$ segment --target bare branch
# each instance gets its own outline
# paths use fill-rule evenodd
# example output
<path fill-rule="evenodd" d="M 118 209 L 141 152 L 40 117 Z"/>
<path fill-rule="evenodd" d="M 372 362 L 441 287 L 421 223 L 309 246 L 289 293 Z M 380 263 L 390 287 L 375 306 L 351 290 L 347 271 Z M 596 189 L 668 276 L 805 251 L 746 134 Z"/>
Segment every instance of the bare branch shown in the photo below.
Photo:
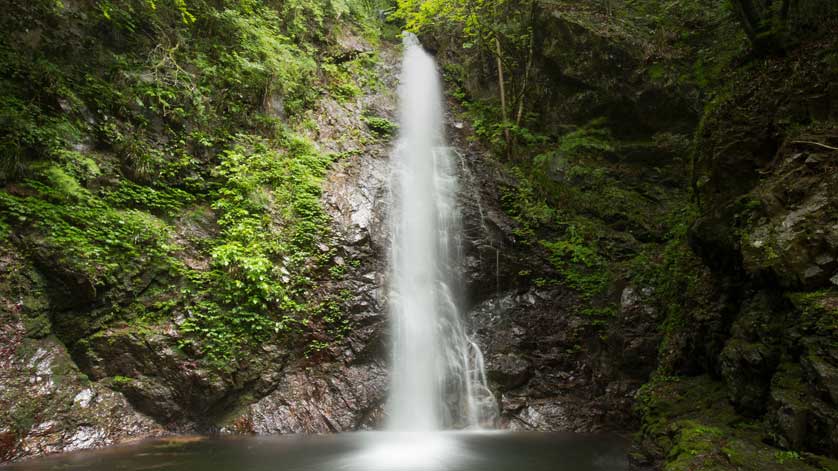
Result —
<path fill-rule="evenodd" d="M 838 147 L 835 147 L 827 145 L 822 143 L 811 141 L 804 141 L 800 140 L 798 141 L 793 141 L 790 143 L 795 144 L 805 144 L 812 145 L 824 148 L 829 150 L 838 151 Z"/>

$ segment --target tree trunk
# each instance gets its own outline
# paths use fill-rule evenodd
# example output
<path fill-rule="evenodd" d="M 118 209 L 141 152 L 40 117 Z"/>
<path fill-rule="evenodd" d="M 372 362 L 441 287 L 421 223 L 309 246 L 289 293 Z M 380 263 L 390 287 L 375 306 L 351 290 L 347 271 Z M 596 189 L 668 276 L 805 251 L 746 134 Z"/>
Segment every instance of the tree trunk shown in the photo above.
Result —
<path fill-rule="evenodd" d="M 498 72 L 499 89 L 501 105 L 502 117 L 504 128 L 504 134 L 507 150 L 507 157 L 510 157 L 511 147 L 511 138 L 508 126 L 508 117 L 505 84 L 504 71 L 502 63 L 502 52 L 500 42 L 497 36 L 495 36 L 496 61 Z"/>
<path fill-rule="evenodd" d="M 731 0 L 733 5 L 747 36 L 752 43 L 756 43 L 758 34 L 759 22 L 760 24 L 759 18 L 751 0 Z"/>
<path fill-rule="evenodd" d="M 796 0 L 781 0 L 781 3 L 775 0 L 731 0 L 735 12 L 756 53 L 771 53 L 783 51 L 787 45 L 789 34 L 789 22 Z"/>
<path fill-rule="evenodd" d="M 781 7 L 781 11 L 780 13 L 781 17 L 781 21 L 782 21 L 784 25 L 787 24 L 789 16 L 791 3 L 791 0 L 783 0 Z"/>
<path fill-rule="evenodd" d="M 528 81 L 533 60 L 534 48 L 534 32 L 530 34 L 528 50 L 527 62 L 521 87 L 518 99 L 518 108 L 515 122 L 516 126 L 520 126 L 524 108 L 524 103 Z"/>

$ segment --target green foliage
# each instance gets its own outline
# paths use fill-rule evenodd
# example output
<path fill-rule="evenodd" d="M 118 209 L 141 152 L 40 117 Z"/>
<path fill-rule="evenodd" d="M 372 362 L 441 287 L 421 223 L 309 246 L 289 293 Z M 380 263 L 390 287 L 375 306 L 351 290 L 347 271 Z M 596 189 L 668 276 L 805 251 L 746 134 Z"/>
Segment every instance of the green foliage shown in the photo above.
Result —
<path fill-rule="evenodd" d="M 595 241 L 585 240 L 574 225 L 569 225 L 566 230 L 565 237 L 555 241 L 541 241 L 541 245 L 549 251 L 549 260 L 561 275 L 564 282 L 571 287 L 577 290 L 584 298 L 589 299 L 604 292 L 610 280 L 605 259 L 601 256 L 595 245 Z"/>
<path fill-rule="evenodd" d="M 392 136 L 398 131 L 399 127 L 397 124 L 385 118 L 376 116 L 365 115 L 361 118 L 371 131 L 380 136 Z"/>
<path fill-rule="evenodd" d="M 110 204 L 117 207 L 142 209 L 147 211 L 169 216 L 173 216 L 195 200 L 193 195 L 177 188 L 167 187 L 156 189 L 151 187 L 138 185 L 128 180 L 122 180 L 113 190 L 105 190 L 103 194 L 104 200 Z"/>
<path fill-rule="evenodd" d="M 608 172 L 612 167 L 608 159 L 619 150 L 603 120 L 593 120 L 585 126 L 576 128 L 559 137 L 556 144 L 551 145 L 543 141 L 528 148 L 530 153 L 535 153 L 530 163 L 510 169 L 517 184 L 503 191 L 501 200 L 506 211 L 517 222 L 516 235 L 523 244 L 538 241 L 543 248 L 547 249 L 550 262 L 558 271 L 559 281 L 576 290 L 586 300 L 601 299 L 615 274 L 624 268 L 617 258 L 625 256 L 613 248 L 625 245 L 625 224 L 639 232 L 648 232 L 663 237 L 662 229 L 651 224 L 650 212 L 656 211 L 637 190 L 630 187 Z M 596 319 L 607 319 L 612 306 L 608 305 L 587 308 L 589 313 L 597 312 Z"/>
<path fill-rule="evenodd" d="M 183 344 L 198 345 L 210 360 L 219 364 L 229 361 L 250 345 L 265 341 L 280 333 L 286 333 L 306 322 L 310 309 L 304 294 L 312 285 L 307 271 L 327 261 L 327 255 L 316 247 L 328 238 L 328 217 L 319 205 L 320 184 L 332 158 L 317 153 L 309 143 L 291 133 L 282 135 L 278 143 L 285 149 L 279 152 L 265 139 L 250 135 L 237 136 L 237 146 L 223 153 L 214 173 L 221 183 L 214 197 L 213 208 L 217 212 L 221 235 L 210 250 L 213 270 L 198 279 L 202 300 L 195 305 L 197 314 L 184 323 L 181 330 L 191 335 Z"/>
<path fill-rule="evenodd" d="M 515 231 L 520 243 L 530 244 L 538 240 L 540 232 L 554 232 L 558 227 L 562 227 L 563 236 L 557 240 L 539 240 L 538 243 L 548 251 L 549 262 L 558 270 L 562 282 L 575 289 L 586 299 L 590 299 L 602 293 L 610 280 L 607 264 L 597 245 L 596 232 L 588 222 L 577 218 L 576 223 L 561 223 L 558 219 L 564 214 L 551 207 L 543 197 L 539 197 L 532 183 L 532 179 L 525 176 L 520 169 L 514 169 L 519 179 L 519 184 L 504 191 L 501 198 L 504 208 L 518 224 Z"/>
<path fill-rule="evenodd" d="M 329 93 L 339 101 L 345 102 L 360 96 L 361 90 L 356 83 L 353 75 L 344 64 L 326 63 L 322 65 L 322 69 L 326 76 L 329 84 Z"/>
<path fill-rule="evenodd" d="M 784 464 L 788 461 L 795 461 L 800 459 L 800 456 L 798 452 L 790 450 L 780 451 L 775 452 L 775 458 L 778 464 Z"/>
<path fill-rule="evenodd" d="M 548 140 L 547 136 L 541 134 L 526 126 L 527 123 L 536 121 L 536 117 L 531 115 L 525 115 L 521 124 L 503 120 L 498 103 L 490 100 L 467 100 L 465 94 L 456 82 L 449 83 L 454 89 L 452 95 L 461 100 L 466 111 L 465 115 L 471 123 L 474 130 L 474 134 L 490 147 L 497 156 L 506 155 L 508 148 L 506 137 L 508 133 L 515 146 L 515 150 L 520 151 L 546 144 Z"/>
<path fill-rule="evenodd" d="M 532 32 L 535 3 L 531 1 L 489 0 L 474 2 L 459 0 L 452 1 L 438 0 L 399 0 L 397 9 L 393 16 L 404 21 L 408 31 L 429 33 L 442 31 L 455 32 L 461 36 L 464 49 L 480 48 L 492 54 L 496 53 L 495 39 L 501 41 L 502 50 L 506 51 L 501 60 L 508 62 L 526 60 Z M 523 62 L 519 66 L 523 71 Z"/>
<path fill-rule="evenodd" d="M 602 168 L 591 167 L 575 164 L 578 162 L 582 163 L 586 159 L 615 151 L 609 129 L 603 127 L 605 120 L 597 119 L 560 137 L 557 147 L 533 157 L 533 165 L 543 172 L 549 172 L 550 166 L 558 160 L 564 159 L 574 163 L 567 169 L 570 177 L 592 177 L 601 182 L 605 176 Z"/>
<path fill-rule="evenodd" d="M 215 3 L 202 0 L 104 0 L 66 7 L 59 2 L 40 0 L 12 6 L 0 20 L 0 110 L 0 235 L 13 234 L 17 250 L 47 258 L 57 271 L 90 281 L 100 297 L 119 298 L 108 290 L 129 289 L 133 280 L 150 271 L 162 274 L 144 294 L 154 301 L 143 307 L 117 306 L 94 321 L 106 325 L 113 318 L 136 323 L 166 321 L 173 315 L 186 316 L 180 327 L 184 351 L 217 367 L 232 367 L 264 341 L 284 341 L 294 348 L 309 341 L 313 323 L 322 323 L 333 337 L 317 338 L 323 345 L 344 334 L 348 327 L 337 300 L 313 300 L 312 293 L 333 255 L 328 217 L 320 206 L 320 185 L 333 156 L 323 155 L 290 127 L 297 126 L 325 88 L 354 99 L 364 87 L 378 86 L 373 70 L 378 57 L 367 53 L 337 65 L 322 55 L 335 42 L 334 31 L 359 26 L 367 33 L 388 1 L 292 0 L 272 4 L 254 0 Z M 376 122 L 381 132 L 386 132 L 386 123 Z"/>
<path fill-rule="evenodd" d="M 311 43 L 324 39 L 324 32 L 328 30 L 326 24 L 336 19 L 354 12 L 361 18 L 368 13 L 372 13 L 370 2 L 364 2 L 365 5 L 353 8 L 356 2 L 349 0 L 329 0 L 325 1 L 303 0 L 288 0 L 281 3 L 278 9 L 279 16 L 282 20 L 283 32 L 293 39 L 299 42 Z M 254 0 L 250 0 L 249 4 L 254 6 L 258 3 Z"/>
<path fill-rule="evenodd" d="M 61 117 L 44 115 L 37 106 L 30 103 L 23 97 L 10 96 L 4 92 L 10 84 L 0 81 L 0 128 L 0 152 L 4 156 L 0 165 L 0 182 L 23 175 L 26 170 L 28 161 L 32 160 L 33 155 L 49 153 L 58 150 L 68 141 L 78 136 L 79 132 L 74 123 Z M 7 76 L 14 76 L 12 70 L 18 64 L 8 63 L 0 63 L 0 73 Z"/>
<path fill-rule="evenodd" d="M 133 382 L 134 378 L 118 375 L 111 378 L 112 383 L 118 387 L 127 385 Z"/>
<path fill-rule="evenodd" d="M 79 185 L 77 181 L 57 166 L 48 166 L 36 174 L 36 179 L 25 181 L 28 196 L 16 196 L 0 190 L 0 210 L 7 222 L 18 230 L 36 230 L 43 238 L 42 243 L 56 255 L 56 262 L 74 272 L 85 275 L 95 285 L 112 285 L 118 282 L 119 274 L 129 266 L 138 271 L 145 264 L 165 261 L 172 250 L 168 242 L 169 227 L 149 214 L 138 211 L 114 209 Z"/>
<path fill-rule="evenodd" d="M 617 318 L 618 308 L 615 304 L 610 304 L 603 307 L 586 307 L 581 309 L 578 313 L 590 320 L 591 325 L 602 328 L 608 325 L 608 323 Z M 600 338 L 604 340 L 606 339 L 606 334 L 601 333 Z"/>
<path fill-rule="evenodd" d="M 502 105 L 500 111 L 501 119 L 495 120 L 492 129 L 486 129 L 493 134 L 499 131 L 503 136 L 503 155 L 512 155 L 518 138 L 528 139 L 535 136 L 523 126 L 525 106 L 528 93 L 529 77 L 534 56 L 536 19 L 540 11 L 539 2 L 532 0 L 484 0 L 480 1 L 460 0 L 400 0 L 393 16 L 405 22 L 407 30 L 439 37 L 444 36 L 461 42 L 463 49 L 475 49 L 475 55 L 494 58 L 494 65 L 499 75 L 500 84 L 498 102 Z"/>
<path fill-rule="evenodd" d="M 603 127 L 605 123 L 605 119 L 596 119 L 582 127 L 575 130 L 561 137 L 559 144 L 558 152 L 562 154 L 573 155 L 579 155 L 585 152 L 597 151 L 602 152 L 612 152 L 614 148 L 609 130 Z"/>
<path fill-rule="evenodd" d="M 774 2 L 760 2 L 756 3 L 751 0 L 728 0 L 728 5 L 738 17 L 743 29 L 748 36 L 754 48 L 759 52 L 771 52 L 787 48 L 806 36 L 816 36 L 829 31 L 830 26 L 834 26 L 838 20 L 838 6 L 832 0 L 785 0 Z"/>
<path fill-rule="evenodd" d="M 504 209 L 518 224 L 515 230 L 515 235 L 520 238 L 522 243 L 531 243 L 536 239 L 538 230 L 543 226 L 551 223 L 555 215 L 555 210 L 549 206 L 543 197 L 538 193 L 536 188 L 521 168 L 514 167 L 509 170 L 517 180 L 517 185 L 508 188 L 504 188 L 501 194 L 501 203 Z"/>

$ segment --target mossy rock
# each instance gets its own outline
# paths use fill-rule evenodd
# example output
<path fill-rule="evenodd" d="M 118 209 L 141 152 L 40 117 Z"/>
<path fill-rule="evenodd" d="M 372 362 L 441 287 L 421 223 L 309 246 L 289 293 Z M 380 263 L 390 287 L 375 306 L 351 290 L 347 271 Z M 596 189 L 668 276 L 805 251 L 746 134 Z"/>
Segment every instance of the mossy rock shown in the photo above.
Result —
<path fill-rule="evenodd" d="M 690 378 L 661 378 L 644 386 L 639 397 L 637 411 L 642 419 L 641 436 L 639 440 L 646 454 L 662 464 L 662 468 L 668 471 L 707 470 L 814 470 L 830 469 L 821 465 L 818 457 L 771 446 L 765 443 L 770 441 L 759 421 L 749 421 L 738 415 L 728 400 L 728 392 L 724 384 L 705 376 Z M 792 378 L 778 378 L 776 382 L 784 384 Z M 796 372 L 793 368 L 787 373 L 793 376 Z"/>
<path fill-rule="evenodd" d="M 780 353 L 778 349 L 762 343 L 753 343 L 738 339 L 732 339 L 726 345 L 720 356 L 721 369 L 722 375 L 728 388 L 730 400 L 736 407 L 739 412 L 749 416 L 757 416 L 764 412 L 766 401 L 768 397 L 771 378 L 780 358 Z"/>

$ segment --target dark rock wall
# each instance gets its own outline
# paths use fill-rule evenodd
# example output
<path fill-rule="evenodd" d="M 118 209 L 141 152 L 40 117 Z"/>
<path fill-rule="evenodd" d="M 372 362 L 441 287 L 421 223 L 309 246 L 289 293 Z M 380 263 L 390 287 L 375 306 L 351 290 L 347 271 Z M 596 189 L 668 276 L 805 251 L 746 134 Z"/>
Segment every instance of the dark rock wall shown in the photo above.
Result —
<path fill-rule="evenodd" d="M 719 289 L 728 297 L 727 313 L 719 312 L 728 337 L 720 351 L 708 352 L 717 355 L 717 372 L 728 388 L 729 400 L 741 415 L 765 419 L 778 445 L 836 457 L 836 399 L 829 391 L 834 388 L 838 354 L 835 329 L 838 243 L 836 232 L 838 209 L 835 157 L 838 96 L 833 85 L 838 77 L 838 70 L 822 59 L 828 44 L 815 43 L 786 57 L 760 60 L 749 73 L 737 76 L 729 91 L 712 104 L 697 137 L 696 179 L 703 212 L 691 230 L 691 244 L 719 278 Z"/>
<path fill-rule="evenodd" d="M 496 396 L 501 414 L 500 427 L 519 430 L 584 432 L 625 428 L 631 425 L 631 396 L 653 370 L 658 341 L 654 323 L 660 316 L 650 302 L 650 293 L 629 286 L 615 293 L 621 305 L 619 317 L 623 329 L 614 325 L 605 335 L 595 321 L 580 314 L 577 307 L 585 303 L 574 290 L 553 286 L 539 286 L 539 277 L 556 276 L 543 248 L 523 243 L 515 231 L 518 226 L 500 205 L 502 189 L 519 184 L 506 166 L 491 158 L 484 147 L 469 137 L 474 133 L 469 123 L 457 119 L 461 110 L 456 102 L 450 101 L 449 138 L 463 159 L 460 202 L 465 224 L 464 245 L 465 261 L 464 274 L 468 297 L 466 316 L 484 353 L 488 378 Z"/>
<path fill-rule="evenodd" d="M 631 410 L 634 394 L 654 370 L 661 335 L 659 325 L 667 315 L 656 300 L 653 287 L 636 284 L 617 268 L 605 292 L 589 300 L 576 289 L 544 281 L 561 279 L 539 240 L 527 240 L 518 233 L 520 226 L 500 204 L 504 193 L 525 183 L 513 169 L 517 162 L 507 162 L 470 138 L 475 132 L 453 99 L 449 136 L 466 161 L 463 207 L 466 224 L 466 279 L 470 286 L 469 318 L 486 357 L 487 371 L 503 413 L 500 426 L 514 429 L 589 431 L 632 428 L 634 420 Z M 662 217 L 681 196 L 679 189 L 687 186 L 682 164 L 672 149 L 651 137 L 665 133 L 685 142 L 688 138 L 677 133 L 691 132 L 698 120 L 692 95 L 681 89 L 653 82 L 646 73 L 646 43 L 602 26 L 546 7 L 538 16 L 530 93 L 526 108 L 539 115 L 537 130 L 549 135 L 584 125 L 595 118 L 606 118 L 611 135 L 621 140 L 608 160 L 590 166 L 618 180 L 617 188 L 642 194 L 644 210 L 657 216 L 641 216 L 638 224 L 617 208 L 597 222 L 604 226 L 615 264 L 638 251 L 645 242 L 663 243 L 663 234 L 651 218 Z M 461 49 L 456 37 L 438 36 L 422 39 L 432 45 L 443 68 L 456 65 L 466 70 L 456 78 L 470 100 L 492 99 L 497 93 L 493 58 Z M 558 170 L 548 177 L 559 185 L 580 186 L 561 170 L 579 162 L 557 161 L 550 165 Z M 612 307 L 613 316 L 605 321 L 582 312 L 591 305 Z M 584 214 L 584 208 L 564 208 L 571 214 Z M 656 172 L 648 172 L 648 165 L 656 166 Z M 549 240 L 551 233 L 538 234 Z M 589 188 L 594 192 L 611 188 Z"/>
<path fill-rule="evenodd" d="M 832 469 L 836 455 L 835 387 L 838 298 L 836 167 L 838 140 L 835 85 L 838 81 L 834 36 L 809 39 L 778 56 L 754 56 L 737 46 L 743 38 L 731 16 L 714 17 L 697 32 L 683 32 L 680 40 L 663 14 L 655 38 L 625 34 L 609 20 L 565 8 L 545 7 L 538 19 L 531 105 L 540 115 L 539 130 L 561 133 L 603 115 L 617 138 L 637 141 L 665 133 L 681 136 L 692 145 L 670 151 L 689 163 L 682 167 L 654 157 L 662 154 L 623 147 L 614 151 L 624 169 L 632 165 L 630 157 L 647 154 L 635 173 L 620 173 L 619 188 L 638 183 L 648 194 L 663 194 L 674 186 L 692 191 L 676 204 L 697 205 L 681 245 L 629 226 L 614 230 L 665 252 L 676 249 L 680 258 L 674 268 L 655 265 L 663 278 L 678 274 L 681 283 L 675 292 L 664 282 L 649 283 L 632 276 L 611 278 L 607 298 L 620 307 L 605 329 L 598 329 L 574 309 L 593 302 L 562 286 L 537 286 L 536 277 L 555 275 L 540 247 L 522 247 L 514 233 L 515 223 L 498 216 L 490 226 L 500 231 L 491 244 L 476 240 L 476 258 L 486 274 L 499 265 L 502 279 L 483 286 L 470 313 L 503 414 L 504 427 L 549 430 L 589 430 L 633 427 L 632 406 L 642 427 L 640 463 L 683 469 Z M 441 62 L 461 65 L 467 70 L 460 84 L 472 100 L 497 97 L 493 58 L 462 50 L 456 38 L 436 37 L 431 39 Z M 512 165 L 484 163 L 476 173 L 490 187 L 516 186 L 515 178 L 503 171 Z M 650 198 L 643 204 L 664 206 L 670 201 Z M 492 259 L 499 242 L 504 247 L 496 261 Z M 708 52 L 720 62 L 707 66 Z M 534 276 L 513 276 L 523 268 Z"/>

